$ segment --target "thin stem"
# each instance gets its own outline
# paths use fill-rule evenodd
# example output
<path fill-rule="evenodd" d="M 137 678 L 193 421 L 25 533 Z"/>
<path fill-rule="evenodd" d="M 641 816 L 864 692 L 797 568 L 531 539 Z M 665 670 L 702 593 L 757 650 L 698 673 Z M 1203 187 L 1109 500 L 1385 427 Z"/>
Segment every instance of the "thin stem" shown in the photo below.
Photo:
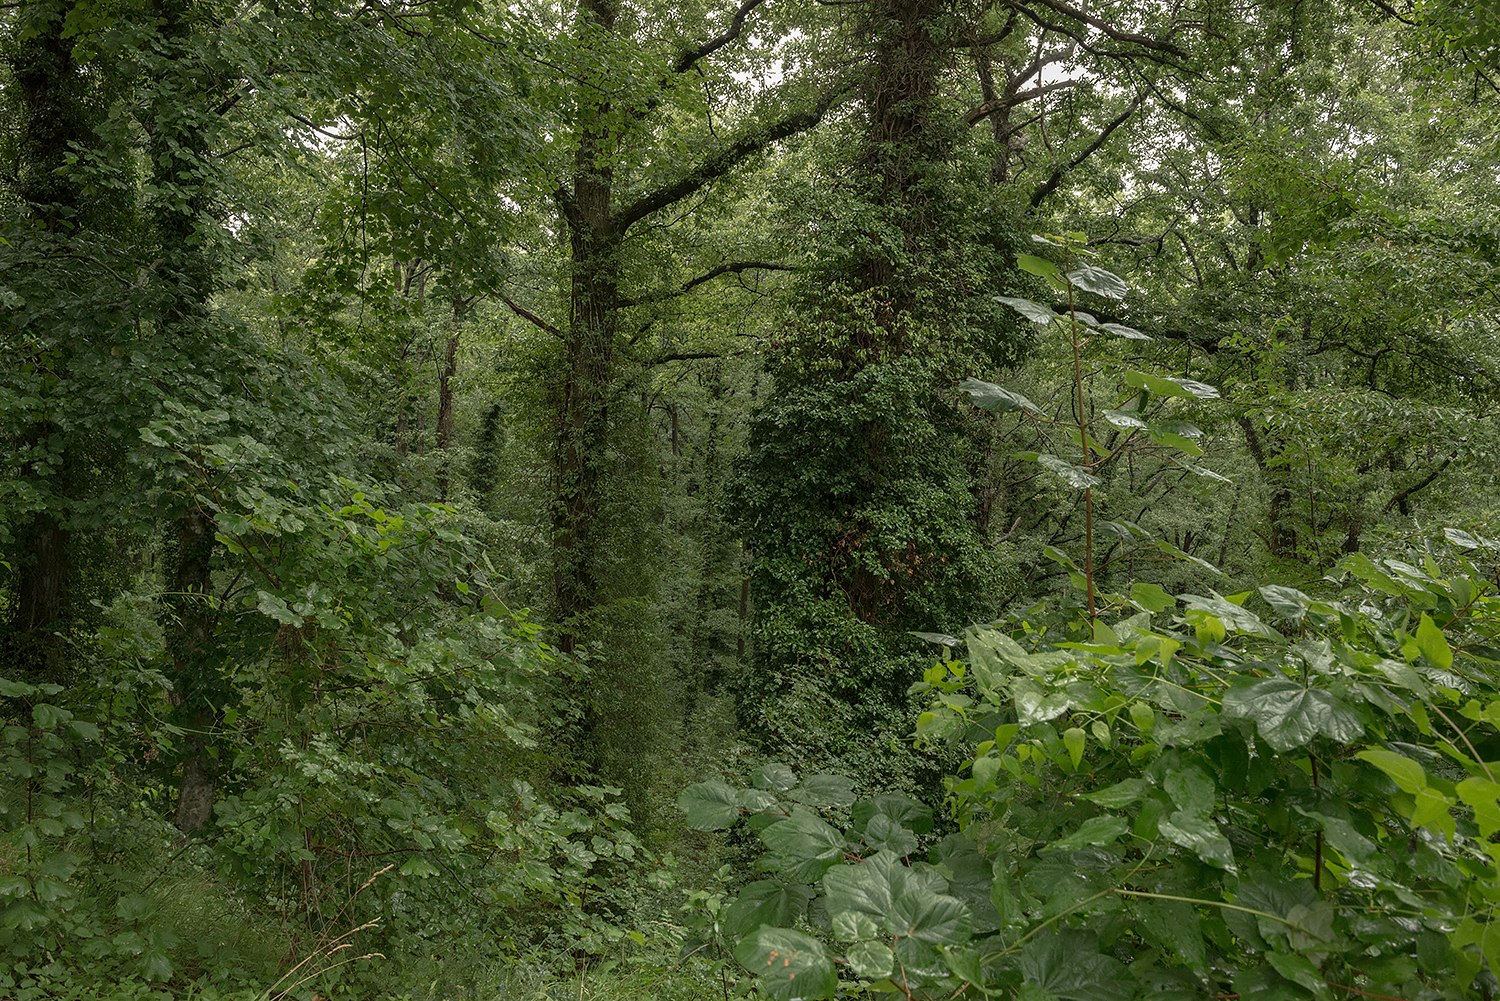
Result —
<path fill-rule="evenodd" d="M 1074 365 L 1075 416 L 1080 433 L 1080 442 L 1083 452 L 1083 468 L 1091 477 L 1094 465 L 1089 443 L 1085 411 L 1081 359 L 1081 352 L 1076 315 L 1075 290 L 1070 280 L 1068 286 L 1068 307 L 1070 336 L 1072 345 Z M 1096 619 L 1093 555 L 1093 499 L 1091 486 L 1085 486 L 1085 571 L 1087 606 L 1091 627 Z"/>

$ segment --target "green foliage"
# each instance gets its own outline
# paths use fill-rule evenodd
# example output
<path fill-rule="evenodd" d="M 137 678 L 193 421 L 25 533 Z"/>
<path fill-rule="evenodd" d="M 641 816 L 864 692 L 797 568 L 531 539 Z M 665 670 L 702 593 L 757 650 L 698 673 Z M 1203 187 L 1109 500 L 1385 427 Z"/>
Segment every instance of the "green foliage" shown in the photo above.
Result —
<path fill-rule="evenodd" d="M 1164 604 L 1111 595 L 1104 622 L 1044 611 L 966 631 L 963 660 L 949 647 L 915 687 L 931 700 L 918 725 L 918 740 L 966 746 L 970 760 L 946 781 L 946 806 L 963 831 L 934 844 L 910 815 L 858 803 L 842 834 L 779 797 L 699 785 L 682 794 L 691 823 L 721 827 L 746 814 L 768 848 L 771 876 L 744 891 L 752 900 L 799 900 L 795 908 L 730 904 L 702 934 L 724 936 L 750 971 L 795 928 L 800 987 L 786 997 L 833 997 L 824 977 L 841 968 L 840 989 L 933 998 L 1002 990 L 1077 999 L 1258 991 L 1285 997 L 1329 997 L 1341 984 L 1384 995 L 1466 994 L 1483 968 L 1500 966 L 1494 899 L 1500 853 L 1490 838 L 1500 827 L 1493 757 L 1500 740 L 1500 683 L 1495 682 L 1500 595 L 1481 569 L 1452 552 L 1415 563 L 1349 557 L 1323 599 L 1277 584 L 1261 588 L 1265 617 L 1251 608 L 1253 595 L 1179 594 Z M 760 925 L 721 916 L 749 913 Z"/>

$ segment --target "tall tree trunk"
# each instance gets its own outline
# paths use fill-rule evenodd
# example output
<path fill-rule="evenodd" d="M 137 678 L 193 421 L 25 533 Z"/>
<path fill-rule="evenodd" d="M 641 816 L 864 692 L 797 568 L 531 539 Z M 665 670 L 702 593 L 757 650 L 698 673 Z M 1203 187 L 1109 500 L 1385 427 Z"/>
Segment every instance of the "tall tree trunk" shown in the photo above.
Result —
<path fill-rule="evenodd" d="M 207 108 L 206 71 L 193 49 L 194 0 L 156 0 L 157 35 L 155 45 L 159 84 L 151 106 L 148 150 L 156 196 L 153 213 L 163 304 L 161 334 L 185 351 L 210 344 L 209 303 L 214 290 L 216 268 L 210 236 L 206 231 L 213 190 L 209 152 L 215 120 Z M 189 496 L 174 525 L 172 574 L 168 598 L 167 644 L 172 657 L 173 700 L 188 734 L 181 757 L 182 776 L 173 822 L 184 832 L 200 829 L 211 817 L 218 766 L 209 751 L 218 717 L 212 694 L 218 682 L 211 640 L 214 616 L 212 597 L 212 556 L 216 529 L 212 516 Z"/>
<path fill-rule="evenodd" d="M 573 190 L 563 209 L 569 232 L 571 263 L 565 373 L 560 404 L 554 463 L 553 544 L 555 609 L 563 626 L 562 649 L 571 652 L 578 638 L 578 617 L 590 611 L 598 600 L 599 583 L 594 565 L 602 538 L 601 521 L 611 388 L 614 379 L 615 345 L 619 292 L 619 245 L 612 215 L 613 177 L 609 132 L 602 123 L 608 116 L 608 103 L 592 109 L 593 122 L 581 130 L 574 158 Z M 584 5 L 586 25 L 607 32 L 614 28 L 617 12 L 611 0 L 588 0 Z"/>
<path fill-rule="evenodd" d="M 82 199 L 68 162 L 72 145 L 91 146 L 94 139 L 83 90 L 83 79 L 72 58 L 72 43 L 64 37 L 63 10 L 44 3 L 24 4 L 19 17 L 30 23 L 10 53 L 11 70 L 21 105 L 14 191 L 30 217 L 48 238 L 63 238 L 82 229 L 87 221 Z M 51 676 L 60 673 L 68 651 L 64 637 L 71 603 L 73 541 L 67 509 L 73 499 L 73 455 L 65 443 L 59 453 L 51 443 L 59 437 L 57 424 L 43 419 L 24 433 L 14 454 L 36 457 L 27 462 L 26 474 L 44 498 L 45 507 L 19 526 L 10 605 L 10 634 L 4 653 L 10 662 L 26 670 Z M 65 342 L 62 350 L 32 361 L 37 368 L 50 370 L 61 383 L 66 377 L 72 350 Z"/>
<path fill-rule="evenodd" d="M 437 420 L 435 448 L 440 454 L 437 483 L 440 500 L 447 501 L 452 473 L 450 449 L 454 422 L 453 383 L 456 373 L 462 319 L 467 300 L 456 296 L 452 303 L 452 327 L 446 343 L 443 370 L 440 378 L 438 415 Z"/>

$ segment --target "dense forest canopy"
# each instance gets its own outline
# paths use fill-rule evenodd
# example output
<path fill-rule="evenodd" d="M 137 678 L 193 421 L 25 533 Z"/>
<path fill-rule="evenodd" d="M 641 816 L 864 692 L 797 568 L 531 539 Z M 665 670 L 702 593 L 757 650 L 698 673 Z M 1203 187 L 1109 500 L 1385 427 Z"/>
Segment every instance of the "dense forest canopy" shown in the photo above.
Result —
<path fill-rule="evenodd" d="M 735 3 L 486 4 L 480 0 L 18 0 L 0 7 L 0 770 L 0 997 L 29 998 L 675 996 L 982 998 L 1492 998 L 1500 988 L 1500 471 L 1500 195 L 1500 7 L 1490 0 L 1099 0 L 745 0 Z"/>

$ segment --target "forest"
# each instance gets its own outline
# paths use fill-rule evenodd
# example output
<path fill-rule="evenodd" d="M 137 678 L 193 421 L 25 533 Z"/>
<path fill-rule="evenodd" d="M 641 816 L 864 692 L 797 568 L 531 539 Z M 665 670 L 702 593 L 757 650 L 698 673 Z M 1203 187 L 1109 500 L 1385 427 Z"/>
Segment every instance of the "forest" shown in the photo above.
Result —
<path fill-rule="evenodd" d="M 1432 1001 L 1500 995 L 1500 33 L 1498 0 L 9 0 L 0 19 L 0 998 L 157 1001 L 873 999 Z"/>

